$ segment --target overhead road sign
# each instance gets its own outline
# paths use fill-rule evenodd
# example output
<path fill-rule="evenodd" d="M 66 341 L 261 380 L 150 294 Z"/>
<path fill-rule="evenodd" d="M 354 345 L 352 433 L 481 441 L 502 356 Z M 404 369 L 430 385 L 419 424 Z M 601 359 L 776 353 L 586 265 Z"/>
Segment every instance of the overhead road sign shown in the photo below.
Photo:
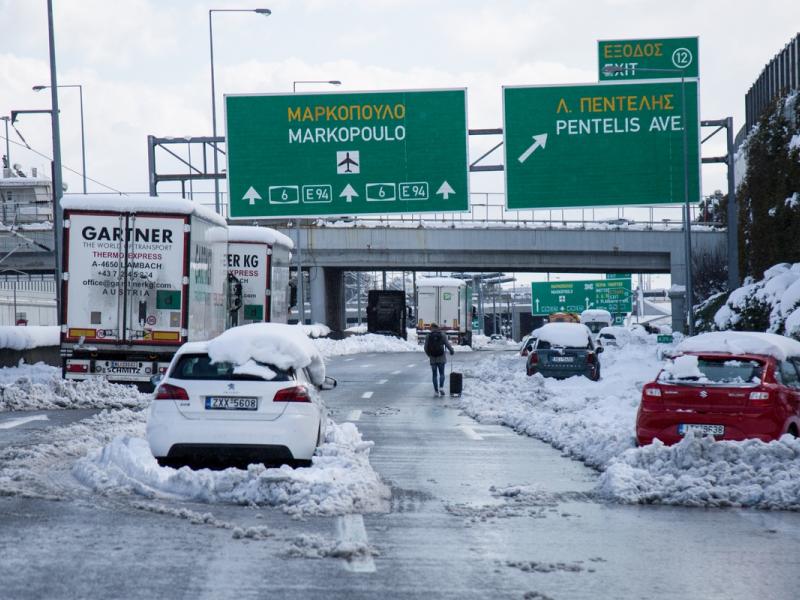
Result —
<path fill-rule="evenodd" d="M 598 41 L 598 81 L 625 81 L 647 79 L 674 79 L 682 77 L 691 78 L 699 78 L 698 47 L 698 37 L 678 38 L 647 39 L 639 40 L 610 40 Z"/>
<path fill-rule="evenodd" d="M 683 127 L 686 126 L 689 198 L 693 203 L 700 200 L 700 150 L 697 82 L 660 81 L 614 85 L 597 84 L 504 88 L 504 121 L 506 200 L 508 209 L 570 208 L 596 206 L 679 204 L 684 202 L 684 172 Z M 685 92 L 685 116 L 683 109 L 683 92 Z"/>
<path fill-rule="evenodd" d="M 469 209 L 466 98 L 466 89 L 447 90 L 263 95 L 226 95 L 225 100 L 226 114 L 230 215 L 232 219 L 465 211 Z"/>
<path fill-rule="evenodd" d="M 631 279 L 608 280 L 561 281 L 555 282 L 532 282 L 532 315 L 547 315 L 557 312 L 567 312 L 578 313 L 588 309 L 603 309 L 613 313 L 631 313 L 632 307 Z"/>

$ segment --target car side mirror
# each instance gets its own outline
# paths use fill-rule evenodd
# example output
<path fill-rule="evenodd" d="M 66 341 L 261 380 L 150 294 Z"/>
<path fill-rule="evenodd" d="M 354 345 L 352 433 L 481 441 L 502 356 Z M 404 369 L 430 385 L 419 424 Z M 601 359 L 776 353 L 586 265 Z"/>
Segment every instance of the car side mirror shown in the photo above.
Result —
<path fill-rule="evenodd" d="M 165 376 L 161 373 L 157 373 L 150 378 L 150 383 L 155 387 L 157 387 L 163 379 L 164 377 Z"/>
<path fill-rule="evenodd" d="M 337 379 L 327 376 L 326 376 L 324 380 L 320 386 L 319 386 L 321 390 L 329 390 L 334 389 L 337 385 Z"/>
<path fill-rule="evenodd" d="M 598 346 L 595 351 L 596 351 L 597 354 L 603 353 L 604 349 L 602 346 Z"/>

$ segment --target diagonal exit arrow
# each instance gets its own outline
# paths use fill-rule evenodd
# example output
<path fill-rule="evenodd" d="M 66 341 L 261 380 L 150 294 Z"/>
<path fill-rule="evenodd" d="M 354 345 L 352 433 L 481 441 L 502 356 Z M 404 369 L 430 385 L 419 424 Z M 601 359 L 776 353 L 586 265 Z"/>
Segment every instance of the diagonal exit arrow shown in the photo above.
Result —
<path fill-rule="evenodd" d="M 541 134 L 532 136 L 534 143 L 529 147 L 520 155 L 518 159 L 520 163 L 524 163 L 527 159 L 536 149 L 540 147 L 544 149 L 546 145 L 548 134 L 545 133 Z"/>
<path fill-rule="evenodd" d="M 256 200 L 261 200 L 262 198 L 254 188 L 254 187 L 250 186 L 242 198 L 244 200 L 248 200 L 250 205 L 254 205 Z"/>

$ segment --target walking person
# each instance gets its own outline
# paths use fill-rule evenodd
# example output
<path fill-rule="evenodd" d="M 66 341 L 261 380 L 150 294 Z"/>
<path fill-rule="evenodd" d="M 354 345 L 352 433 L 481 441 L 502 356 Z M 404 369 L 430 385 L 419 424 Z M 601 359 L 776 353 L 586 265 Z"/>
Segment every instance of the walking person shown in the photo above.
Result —
<path fill-rule="evenodd" d="M 444 396 L 445 366 L 447 361 L 445 349 L 449 350 L 451 357 L 454 353 L 453 348 L 449 342 L 444 332 L 440 331 L 436 323 L 432 323 L 424 345 L 424 350 L 430 361 L 434 394 L 438 396 Z"/>

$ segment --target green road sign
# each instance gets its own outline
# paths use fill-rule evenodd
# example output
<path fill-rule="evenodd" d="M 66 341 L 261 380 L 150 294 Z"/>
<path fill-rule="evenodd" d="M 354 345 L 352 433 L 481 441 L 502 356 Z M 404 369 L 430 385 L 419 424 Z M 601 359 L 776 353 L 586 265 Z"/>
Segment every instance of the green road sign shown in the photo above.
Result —
<path fill-rule="evenodd" d="M 657 343 L 663 343 L 667 344 L 675 342 L 674 341 L 674 337 L 670 334 L 661 334 L 657 336 Z"/>
<path fill-rule="evenodd" d="M 230 215 L 233 219 L 260 217 L 341 215 L 465 211 L 469 206 L 466 105 L 466 89 L 453 90 L 274 95 L 229 95 L 225 97 L 226 113 Z"/>
<path fill-rule="evenodd" d="M 631 273 L 606 273 L 604 277 L 608 280 L 619 279 L 631 279 L 632 275 Z"/>
<path fill-rule="evenodd" d="M 579 313 L 587 309 L 605 309 L 612 313 L 626 313 L 631 311 L 632 307 L 631 279 L 619 279 L 615 280 L 596 280 L 545 282 L 532 282 L 532 315 L 546 315 L 556 312 L 566 312 Z"/>
<path fill-rule="evenodd" d="M 543 87 L 504 87 L 504 121 L 506 200 L 508 209 L 564 208 L 596 206 L 679 204 L 684 202 L 684 172 L 683 127 L 686 123 L 689 200 L 697 203 L 700 198 L 700 150 L 697 82 L 684 82 L 665 81 L 614 85 L 601 84 Z M 682 109 L 683 90 L 686 95 L 686 115 Z"/>
<path fill-rule="evenodd" d="M 599 81 L 616 81 L 650 79 L 674 79 L 683 76 L 687 78 L 699 78 L 698 53 L 698 37 L 658 39 L 598 41 L 598 53 Z M 606 71 L 606 67 L 613 67 L 611 71 Z"/>

